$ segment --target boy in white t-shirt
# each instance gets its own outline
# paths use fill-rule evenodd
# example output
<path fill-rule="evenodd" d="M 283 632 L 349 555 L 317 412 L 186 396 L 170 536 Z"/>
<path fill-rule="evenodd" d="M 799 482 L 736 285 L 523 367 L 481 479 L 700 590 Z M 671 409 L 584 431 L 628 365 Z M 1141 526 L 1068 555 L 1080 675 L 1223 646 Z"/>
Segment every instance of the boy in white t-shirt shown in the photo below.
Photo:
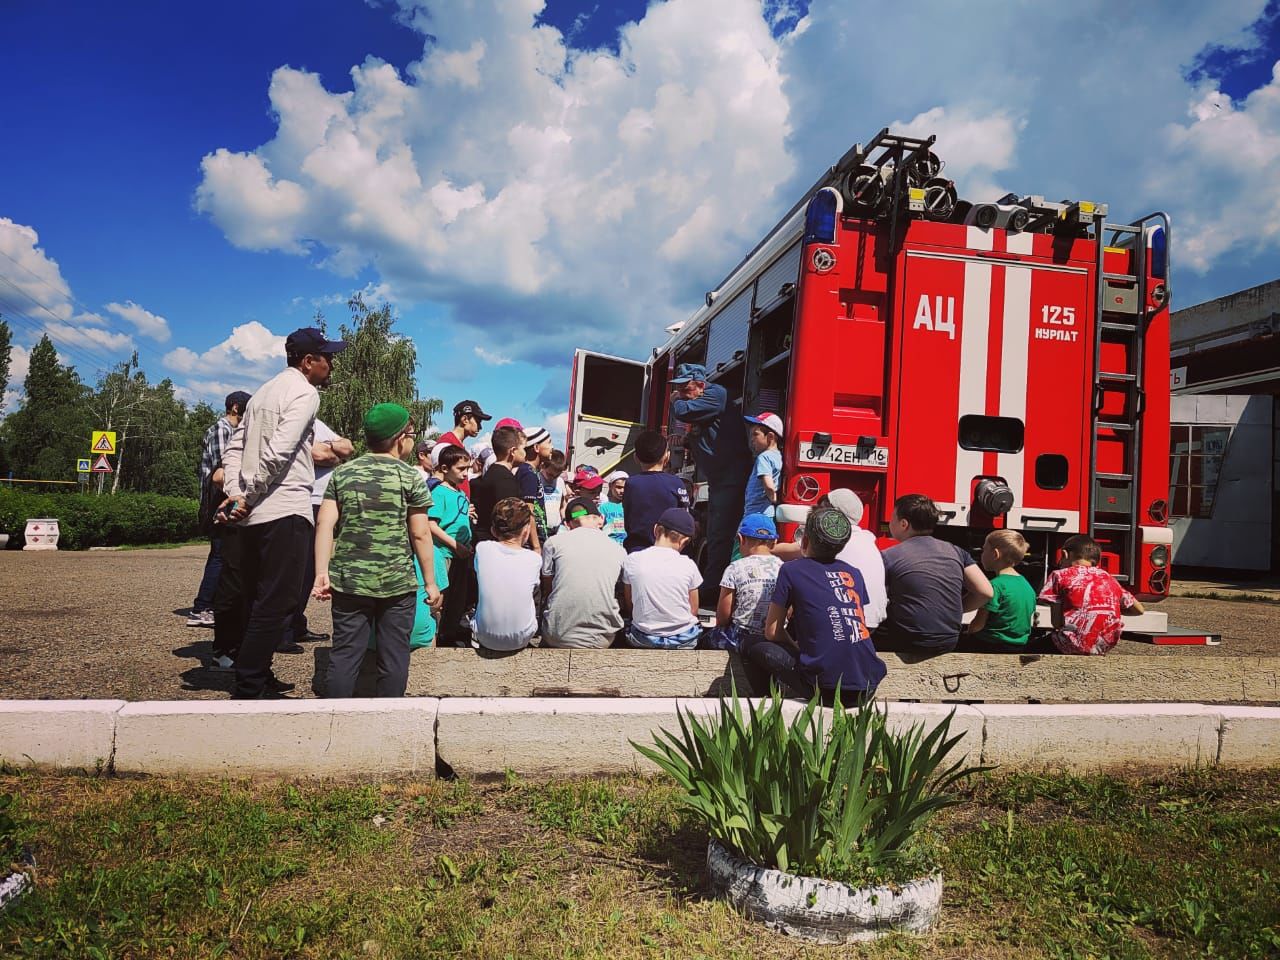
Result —
<path fill-rule="evenodd" d="M 745 516 L 738 531 L 739 550 L 742 556 L 727 567 L 721 579 L 715 629 L 711 638 L 711 645 L 718 649 L 738 651 L 763 638 L 769 605 L 783 561 L 771 554 L 777 539 L 776 523 L 769 516 L 759 513 Z"/>
<path fill-rule="evenodd" d="M 680 553 L 695 532 L 695 520 L 689 512 L 680 508 L 670 508 L 662 513 L 654 527 L 654 545 L 629 555 L 623 567 L 624 601 L 632 611 L 632 623 L 626 635 L 629 645 L 638 648 L 696 650 L 702 631 L 698 618 L 698 589 L 702 581 L 702 576 L 695 563 Z"/>
<path fill-rule="evenodd" d="M 474 547 L 479 599 L 475 617 L 474 639 L 479 646 L 496 651 L 516 651 L 524 648 L 537 633 L 536 596 L 541 569 L 541 558 L 539 548 L 525 549 L 533 534 L 533 513 L 528 504 L 517 498 L 511 497 L 499 501 L 493 508 L 491 526 L 493 538 L 479 543 Z"/>

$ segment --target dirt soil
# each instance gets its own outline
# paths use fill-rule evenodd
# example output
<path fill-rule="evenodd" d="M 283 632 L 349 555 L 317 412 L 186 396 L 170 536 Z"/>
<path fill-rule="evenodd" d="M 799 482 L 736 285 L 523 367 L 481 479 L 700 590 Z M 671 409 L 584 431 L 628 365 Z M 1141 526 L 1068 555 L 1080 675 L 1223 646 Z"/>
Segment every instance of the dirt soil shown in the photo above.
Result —
<path fill-rule="evenodd" d="M 185 619 L 200 578 L 207 549 L 196 545 L 169 549 L 74 552 L 0 551 L 0 698 L 119 698 L 123 699 L 226 698 L 232 677 L 206 669 L 213 630 L 185 627 Z M 1187 657 L 1212 656 L 1280 655 L 1280 602 L 1172 598 L 1152 607 L 1168 612 L 1171 625 L 1220 633 L 1221 647 L 1160 647 L 1124 640 L 1117 650 L 1120 654 Z M 309 696 L 317 648 L 328 643 L 308 645 L 300 655 L 276 655 L 275 673 L 297 685 L 297 695 Z M 308 613 L 312 630 L 327 634 L 331 630 L 328 606 L 313 600 Z"/>

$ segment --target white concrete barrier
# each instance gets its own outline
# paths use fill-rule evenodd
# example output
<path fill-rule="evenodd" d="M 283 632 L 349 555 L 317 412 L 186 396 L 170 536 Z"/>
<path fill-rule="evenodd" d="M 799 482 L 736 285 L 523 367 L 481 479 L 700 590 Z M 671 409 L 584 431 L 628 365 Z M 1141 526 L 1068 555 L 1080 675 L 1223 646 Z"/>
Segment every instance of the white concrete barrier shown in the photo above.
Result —
<path fill-rule="evenodd" d="M 700 718 L 718 717 L 720 701 L 714 698 L 626 699 L 450 698 L 441 701 L 437 731 L 437 751 L 440 759 L 461 777 L 496 777 L 509 770 L 529 779 L 580 775 L 652 772 L 657 768 L 633 749 L 631 741 L 650 747 L 661 728 L 679 735 L 678 710 Z M 888 725 L 897 730 L 918 722 L 932 728 L 954 710 L 952 732 L 966 735 L 959 748 L 976 763 L 982 747 L 982 715 L 972 706 L 892 703 L 888 705 Z M 794 717 L 803 704 L 789 700 L 783 707 L 788 718 Z M 744 711 L 754 701 L 743 701 Z"/>
<path fill-rule="evenodd" d="M 155 774 L 306 777 L 347 776 L 402 776 L 435 777 L 435 728 L 437 699 L 352 700 L 186 701 L 141 702 L 125 705 L 118 715 L 115 771 Z"/>
<path fill-rule="evenodd" d="M 463 777 L 495 777 L 509 769 L 532 778 L 654 771 L 654 767 L 636 753 L 630 742 L 649 745 L 659 729 L 678 730 L 677 709 L 705 717 L 717 714 L 720 701 L 708 698 L 496 698 L 373 700 L 181 701 L 127 703 L 123 701 L 0 701 L 0 761 L 13 765 L 171 775 L 318 777 L 433 776 L 438 758 Z M 891 728 L 920 723 L 931 727 L 954 710 L 953 732 L 966 735 L 961 745 L 970 760 L 1009 767 L 1086 771 L 1137 766 L 1153 768 L 1216 764 L 1239 768 L 1280 766 L 1280 707 L 1217 707 L 1194 704 L 946 705 L 889 702 L 886 707 Z M 791 700 L 785 708 L 792 717 L 803 705 Z"/>
<path fill-rule="evenodd" d="M 507 770 L 532 778 L 655 771 L 655 767 L 636 753 L 629 741 L 650 744 L 658 728 L 678 729 L 677 700 L 656 698 L 638 699 L 602 698 L 564 699 L 496 698 L 451 698 L 440 701 L 436 748 L 439 759 L 457 774 L 466 777 L 497 777 Z"/>
<path fill-rule="evenodd" d="M 1143 704 L 999 705 L 987 704 L 973 707 L 983 718 L 983 762 L 1019 767 L 1050 768 L 1087 771 L 1128 766 L 1187 766 L 1217 763 L 1220 716 L 1218 708 L 1192 704 Z"/>
<path fill-rule="evenodd" d="M 1224 766 L 1254 768 L 1280 765 L 1280 708 L 1222 706 L 1214 708 L 1222 717 L 1218 762 Z"/>
<path fill-rule="evenodd" d="M 124 700 L 51 701 L 26 700 L 0 701 L 0 761 L 18 767 L 34 765 L 43 768 L 73 768 L 91 771 L 107 768 L 111 763 L 117 712 L 126 705 Z"/>

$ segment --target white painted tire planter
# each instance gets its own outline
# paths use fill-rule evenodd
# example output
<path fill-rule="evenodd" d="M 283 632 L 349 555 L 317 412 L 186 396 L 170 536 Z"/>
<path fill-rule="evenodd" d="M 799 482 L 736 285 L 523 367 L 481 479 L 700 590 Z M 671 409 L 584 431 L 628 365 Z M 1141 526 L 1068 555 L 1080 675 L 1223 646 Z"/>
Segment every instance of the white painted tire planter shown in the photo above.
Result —
<path fill-rule="evenodd" d="M 885 886 L 858 889 L 839 882 L 797 876 L 757 865 L 739 857 L 714 839 L 709 842 L 707 860 L 712 890 L 743 913 L 789 935 L 822 943 L 843 943 L 874 940 L 894 931 L 925 933 L 936 923 L 942 907 L 942 877 L 940 873 L 915 880 L 897 888 Z"/>

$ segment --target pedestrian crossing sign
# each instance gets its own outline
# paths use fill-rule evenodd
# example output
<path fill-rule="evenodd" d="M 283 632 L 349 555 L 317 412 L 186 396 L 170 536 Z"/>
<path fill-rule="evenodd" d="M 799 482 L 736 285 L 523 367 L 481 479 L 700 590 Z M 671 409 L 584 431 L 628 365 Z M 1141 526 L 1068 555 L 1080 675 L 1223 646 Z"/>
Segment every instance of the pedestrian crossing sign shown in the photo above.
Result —
<path fill-rule="evenodd" d="M 113 472 L 113 468 L 104 453 L 97 458 L 92 467 L 92 472 L 105 473 L 109 474 Z"/>
<path fill-rule="evenodd" d="M 92 435 L 91 453 L 98 454 L 116 454 L 116 432 L 112 431 L 94 431 Z"/>
<path fill-rule="evenodd" d="M 77 461 L 77 473 L 87 473 L 91 472 L 90 458 L 79 458 Z"/>

